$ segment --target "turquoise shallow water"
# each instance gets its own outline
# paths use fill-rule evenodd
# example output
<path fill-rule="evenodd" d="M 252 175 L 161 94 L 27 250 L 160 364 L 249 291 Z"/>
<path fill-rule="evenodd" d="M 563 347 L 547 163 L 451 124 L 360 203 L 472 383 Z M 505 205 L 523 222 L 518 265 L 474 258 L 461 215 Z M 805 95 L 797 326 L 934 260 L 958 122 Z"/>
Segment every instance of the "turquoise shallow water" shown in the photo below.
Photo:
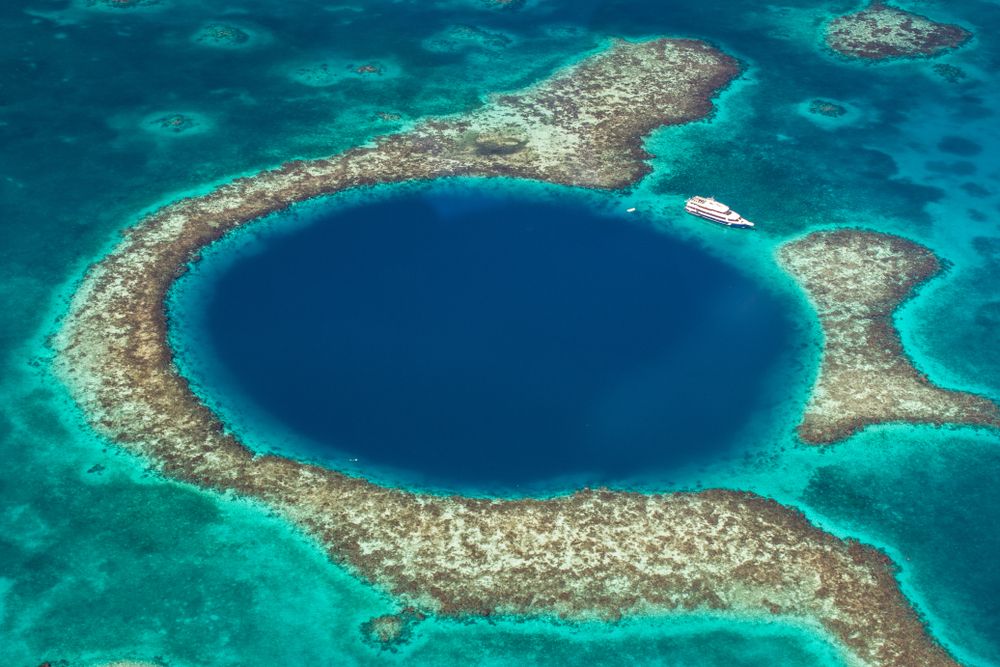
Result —
<path fill-rule="evenodd" d="M 0 232 L 0 453 L 0 654 L 3 664 L 30 665 L 61 658 L 80 666 L 125 657 L 186 665 L 357 664 L 561 664 L 792 665 L 837 664 L 831 648 L 796 629 L 718 619 L 566 627 L 545 622 L 427 623 L 399 654 L 379 654 L 359 641 L 359 623 L 395 604 L 326 562 L 320 552 L 262 509 L 213 496 L 145 474 L 143 464 L 94 438 L 49 372 L 46 343 L 75 281 L 140 211 L 185 192 L 292 157 L 327 155 L 426 115 L 471 109 L 485 93 L 527 84 L 597 47 L 610 35 L 687 35 L 707 38 L 746 61 L 747 76 L 724 95 L 714 120 L 661 131 L 648 140 L 655 171 L 632 191 L 608 196 L 609 206 L 636 206 L 643 220 L 750 270 L 778 290 L 795 291 L 772 263 L 771 251 L 782 239 L 822 226 L 856 224 L 906 235 L 928 245 L 950 262 L 949 270 L 903 310 L 898 321 L 916 363 L 940 383 L 1000 395 L 996 332 L 998 205 L 997 69 L 1000 52 L 990 37 L 1000 25 L 1000 7 L 981 0 L 900 3 L 972 27 L 980 37 L 969 48 L 938 60 L 962 68 L 966 78 L 949 84 L 924 61 L 864 67 L 838 61 L 816 50 L 817 23 L 853 2 L 676 2 L 527 3 L 500 13 L 475 0 L 347 6 L 240 0 L 223 8 L 176 0 L 149 9 L 97 11 L 63 0 L 39 0 L 0 7 L 0 193 L 4 214 Z M 633 479 L 635 488 L 662 489 L 719 485 L 751 489 L 799 506 L 829 530 L 882 545 L 901 563 L 904 588 L 928 619 L 934 634 L 970 664 L 1000 664 L 1000 582 L 992 565 L 1000 545 L 1000 501 L 994 480 L 1000 441 L 981 431 L 897 427 L 874 430 L 825 451 L 801 448 L 791 433 L 808 379 L 809 370 L 789 376 L 784 399 L 739 433 L 735 455 L 668 478 Z M 762 234 L 736 236 L 677 216 L 678 204 L 693 191 L 717 195 L 760 224 Z M 242 49 L 221 49 L 191 40 L 206 23 L 239 25 L 250 37 Z M 838 123 L 804 114 L 803 103 L 818 97 L 844 104 L 852 111 Z M 385 71 L 378 79 L 316 76 L 371 61 Z M 452 26 L 472 24 L 494 35 L 474 40 Z M 176 132 L 168 119 L 188 118 Z"/>

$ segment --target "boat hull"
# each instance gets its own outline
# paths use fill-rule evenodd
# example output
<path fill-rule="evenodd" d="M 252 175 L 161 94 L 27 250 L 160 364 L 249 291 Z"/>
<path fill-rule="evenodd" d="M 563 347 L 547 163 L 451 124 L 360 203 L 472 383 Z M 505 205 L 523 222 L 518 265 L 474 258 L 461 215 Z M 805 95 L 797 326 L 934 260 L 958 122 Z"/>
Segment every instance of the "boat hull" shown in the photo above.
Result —
<path fill-rule="evenodd" d="M 685 211 L 692 215 L 714 223 L 729 227 L 749 229 L 753 229 L 755 224 L 741 217 L 734 219 L 708 211 L 704 211 L 690 205 L 685 205 Z"/>
<path fill-rule="evenodd" d="M 736 227 L 742 229 L 753 229 L 754 224 L 727 206 L 710 198 L 693 197 L 683 204 L 685 211 L 704 220 L 728 227 Z"/>

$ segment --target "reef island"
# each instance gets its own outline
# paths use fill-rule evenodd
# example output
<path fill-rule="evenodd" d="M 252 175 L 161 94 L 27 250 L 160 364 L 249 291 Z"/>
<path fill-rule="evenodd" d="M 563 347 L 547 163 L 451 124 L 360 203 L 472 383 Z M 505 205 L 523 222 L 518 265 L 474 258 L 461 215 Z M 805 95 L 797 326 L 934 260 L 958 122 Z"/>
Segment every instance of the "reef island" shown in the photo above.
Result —
<path fill-rule="evenodd" d="M 781 247 L 777 259 L 807 292 L 819 316 L 825 339 L 821 367 L 798 435 L 807 443 L 820 444 L 838 441 L 869 425 L 890 422 L 1000 426 L 1000 407 L 983 396 L 936 387 L 912 365 L 904 351 L 892 318 L 895 311 L 917 288 L 941 270 L 940 262 L 929 249 L 908 240 L 884 234 L 850 229 L 815 233 Z"/>
<path fill-rule="evenodd" d="M 972 37 L 971 33 L 960 26 L 935 22 L 926 17 L 896 8 L 881 0 L 872 0 L 868 6 L 863 10 L 834 19 L 826 27 L 825 38 L 827 46 L 841 55 L 874 61 L 896 58 L 924 57 L 933 56 L 962 45 Z"/>
<path fill-rule="evenodd" d="M 166 475 L 208 489 L 254 498 L 275 509 L 321 544 L 332 560 L 419 610 L 399 619 L 379 617 L 362 630 L 373 642 L 391 641 L 422 613 L 459 616 L 527 615 L 582 619 L 693 612 L 779 618 L 821 630 L 838 643 L 852 663 L 875 666 L 941 666 L 958 664 L 932 637 L 898 587 L 893 563 L 879 550 L 820 531 L 798 511 L 751 493 L 723 490 L 688 493 L 643 494 L 589 489 L 550 499 L 495 500 L 411 493 L 284 457 L 254 454 L 234 437 L 196 396 L 177 370 L 167 340 L 164 300 L 170 286 L 205 246 L 232 229 L 310 198 L 371 184 L 462 175 L 515 177 L 609 190 L 630 185 L 648 172 L 641 138 L 656 127 L 699 119 L 712 111 L 712 97 L 740 72 L 736 61 L 701 41 L 661 39 L 640 42 L 621 41 L 521 93 L 498 95 L 470 114 L 426 121 L 409 130 L 327 159 L 292 162 L 161 208 L 130 229 L 112 252 L 88 270 L 53 341 L 56 369 L 97 430 Z"/>

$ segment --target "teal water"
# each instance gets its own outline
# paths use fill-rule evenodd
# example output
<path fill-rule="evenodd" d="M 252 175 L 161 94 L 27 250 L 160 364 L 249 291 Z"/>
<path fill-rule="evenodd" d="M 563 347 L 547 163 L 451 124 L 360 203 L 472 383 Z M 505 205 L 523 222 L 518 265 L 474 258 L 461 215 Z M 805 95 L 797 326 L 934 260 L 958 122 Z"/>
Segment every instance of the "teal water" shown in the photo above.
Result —
<path fill-rule="evenodd" d="M 143 210 L 186 192 L 296 156 L 324 156 L 431 114 L 472 109 L 486 92 L 526 85 L 598 47 L 608 36 L 685 35 L 706 38 L 745 60 L 747 76 L 725 94 L 712 121 L 659 131 L 648 141 L 655 171 L 633 191 L 606 196 L 610 206 L 636 206 L 642 220 L 741 267 L 790 295 L 795 290 L 772 265 L 771 252 L 781 240 L 817 227 L 855 224 L 906 235 L 928 245 L 951 263 L 947 272 L 906 307 L 899 320 L 909 350 L 920 367 L 942 384 L 1000 395 L 1000 364 L 995 343 L 1000 227 L 996 80 L 1000 7 L 984 0 L 899 3 L 940 18 L 964 23 L 980 36 L 969 48 L 934 61 L 865 66 L 842 62 L 817 50 L 817 22 L 855 3 L 786 0 L 780 3 L 619 2 L 529 3 L 498 12 L 478 0 L 344 5 L 237 0 L 221 7 L 174 0 L 149 8 L 101 11 L 64 0 L 38 0 L 0 6 L 0 199 L 4 213 L 0 233 L 0 453 L 0 657 L 4 664 L 29 666 L 60 658 L 84 666 L 124 657 L 181 665 L 537 663 L 541 664 L 836 665 L 831 649 L 794 627 L 746 625 L 723 619 L 567 627 L 540 621 L 487 624 L 427 623 L 397 655 L 378 654 L 359 641 L 358 625 L 395 604 L 326 562 L 318 550 L 264 511 L 160 479 L 92 435 L 48 370 L 47 340 L 78 277 Z M 791 435 L 810 368 L 787 377 L 785 398 L 740 431 L 730 455 L 683 474 L 632 480 L 635 488 L 662 489 L 720 485 L 752 489 L 800 507 L 825 528 L 883 546 L 900 561 L 905 590 L 928 618 L 933 632 L 969 664 L 1000 664 L 1000 586 L 993 563 L 1000 544 L 1000 498 L 993 478 L 1000 441 L 983 432 L 904 427 L 877 429 L 825 451 L 801 448 Z M 739 236 L 677 216 L 678 205 L 691 191 L 714 194 L 760 224 L 760 234 Z M 249 36 L 243 44 L 220 49 L 196 38 L 208 23 L 231 23 Z M 815 97 L 846 105 L 852 112 L 835 122 L 802 112 Z M 376 80 L 344 75 L 345 67 L 375 61 L 386 72 Z M 931 69 L 938 62 L 960 67 L 966 76 L 952 84 Z M 471 24 L 494 35 L 477 38 L 453 27 Z"/>

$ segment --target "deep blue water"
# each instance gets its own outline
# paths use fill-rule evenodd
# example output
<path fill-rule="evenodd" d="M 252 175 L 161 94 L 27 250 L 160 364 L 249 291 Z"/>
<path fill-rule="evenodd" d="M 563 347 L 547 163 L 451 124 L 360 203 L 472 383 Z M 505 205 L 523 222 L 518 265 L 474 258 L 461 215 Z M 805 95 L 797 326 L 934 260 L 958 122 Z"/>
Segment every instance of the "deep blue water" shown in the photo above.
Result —
<path fill-rule="evenodd" d="M 628 214 L 597 211 L 567 195 L 563 203 L 471 191 L 408 194 L 348 209 L 333 207 L 293 233 L 269 237 L 261 250 L 204 270 L 173 312 L 176 320 L 197 322 L 197 330 L 184 334 L 188 345 L 204 348 L 190 372 L 213 403 L 225 404 L 240 395 L 313 444 L 304 455 L 329 458 L 356 457 L 363 463 L 417 474 L 424 479 L 452 486 L 509 487 L 565 476 L 603 482 L 712 459 L 728 447 L 761 401 L 769 374 L 785 360 L 798 331 L 781 300 L 753 279 L 694 245 L 630 220 Z"/>

